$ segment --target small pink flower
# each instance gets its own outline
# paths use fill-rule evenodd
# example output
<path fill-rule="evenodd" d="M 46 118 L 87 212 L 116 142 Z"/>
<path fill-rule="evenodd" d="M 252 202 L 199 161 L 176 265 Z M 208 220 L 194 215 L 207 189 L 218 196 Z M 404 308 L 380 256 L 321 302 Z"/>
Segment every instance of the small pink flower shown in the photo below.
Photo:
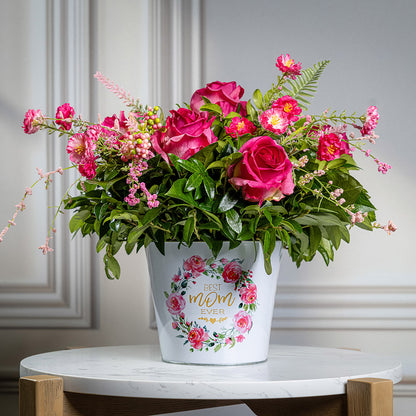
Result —
<path fill-rule="evenodd" d="M 191 272 L 194 277 L 196 277 L 200 276 L 200 274 L 204 272 L 206 265 L 204 261 L 200 256 L 196 255 L 195 255 L 184 261 L 184 269 Z"/>
<path fill-rule="evenodd" d="M 229 126 L 225 128 L 227 134 L 234 138 L 236 138 L 245 134 L 252 134 L 256 131 L 256 127 L 255 126 L 251 121 L 246 118 L 242 117 L 234 117 L 231 122 Z"/>
<path fill-rule="evenodd" d="M 28 134 L 33 134 L 40 130 L 40 125 L 44 122 L 44 117 L 40 110 L 35 110 L 31 109 L 26 112 L 22 128 L 23 128 L 25 133 Z"/>
<path fill-rule="evenodd" d="M 56 115 L 56 124 L 60 126 L 67 131 L 71 129 L 72 121 L 72 119 L 75 114 L 75 110 L 67 103 L 65 103 L 57 108 Z"/>
<path fill-rule="evenodd" d="M 367 110 L 367 114 L 365 123 L 360 131 L 363 136 L 365 136 L 371 134 L 377 125 L 378 123 L 379 117 L 378 110 L 376 106 L 369 106 Z"/>
<path fill-rule="evenodd" d="M 242 302 L 246 304 L 251 304 L 255 302 L 257 298 L 257 288 L 255 284 L 248 284 L 248 286 L 244 287 L 241 288 L 239 292 Z"/>
<path fill-rule="evenodd" d="M 250 330 L 252 326 L 252 322 L 251 317 L 248 313 L 244 311 L 240 311 L 235 315 L 233 320 L 234 324 L 234 325 L 241 334 L 243 334 Z"/>
<path fill-rule="evenodd" d="M 185 314 L 182 312 L 181 311 L 180 316 L 183 320 L 185 318 Z"/>
<path fill-rule="evenodd" d="M 240 279 L 242 273 L 242 269 L 240 264 L 234 261 L 225 265 L 222 275 L 223 278 L 226 283 L 234 283 Z"/>
<path fill-rule="evenodd" d="M 279 70 L 293 79 L 295 79 L 297 75 L 301 75 L 301 63 L 299 62 L 296 64 L 289 54 L 284 55 L 283 53 L 282 55 L 278 57 L 276 63 L 276 67 L 280 69 Z"/>
<path fill-rule="evenodd" d="M 177 274 L 175 274 L 172 280 L 177 283 L 178 282 L 180 281 L 180 276 Z"/>
<path fill-rule="evenodd" d="M 209 339 L 209 336 L 207 332 L 205 332 L 203 328 L 194 328 L 189 332 L 188 337 L 188 339 L 192 347 L 196 349 L 201 349 L 203 346 L 203 342 Z"/>
<path fill-rule="evenodd" d="M 291 122 L 295 122 L 299 120 L 298 114 L 301 114 L 302 110 L 298 105 L 298 103 L 295 99 L 288 95 L 279 98 L 272 103 L 272 108 L 276 108 L 282 110 L 286 115 L 287 119 Z"/>
<path fill-rule="evenodd" d="M 172 323 L 172 328 L 175 329 L 178 327 L 178 323 L 175 321 L 173 322 Z"/>
<path fill-rule="evenodd" d="M 287 129 L 289 125 L 289 120 L 286 113 L 280 109 L 276 108 L 272 108 L 265 111 L 260 115 L 259 120 L 263 128 L 272 132 L 278 135 L 283 134 Z"/>
<path fill-rule="evenodd" d="M 168 310 L 172 315 L 176 315 L 180 314 L 185 307 L 186 306 L 186 302 L 182 295 L 177 293 L 171 293 L 166 301 L 166 304 L 168 308 Z"/>
<path fill-rule="evenodd" d="M 93 179 L 96 175 L 96 170 L 97 166 L 94 160 L 90 160 L 85 163 L 81 165 L 78 166 L 78 171 L 79 169 L 80 174 L 88 179 Z"/>
<path fill-rule="evenodd" d="M 398 227 L 390 220 L 389 220 L 388 224 L 382 228 L 390 235 L 391 233 L 396 231 Z"/>
<path fill-rule="evenodd" d="M 217 266 L 217 264 L 213 263 L 209 266 L 213 269 L 215 269 Z"/>
<path fill-rule="evenodd" d="M 245 338 L 244 336 L 240 334 L 240 336 L 239 334 L 236 338 L 236 341 L 239 343 L 243 342 Z"/>
<path fill-rule="evenodd" d="M 220 259 L 220 262 L 225 265 L 226 264 L 228 263 L 228 259 L 224 258 Z"/>
<path fill-rule="evenodd" d="M 231 345 L 232 343 L 232 339 L 231 338 L 227 338 L 226 337 L 225 342 L 227 345 Z"/>

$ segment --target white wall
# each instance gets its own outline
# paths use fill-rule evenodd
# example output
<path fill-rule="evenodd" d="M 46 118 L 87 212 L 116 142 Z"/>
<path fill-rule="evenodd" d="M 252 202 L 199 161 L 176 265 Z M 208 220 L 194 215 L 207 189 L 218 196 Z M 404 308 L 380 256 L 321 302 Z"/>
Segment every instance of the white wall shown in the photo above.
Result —
<path fill-rule="evenodd" d="M 378 105 L 381 115 L 378 131 L 381 138 L 375 150 L 382 160 L 388 161 L 394 168 L 384 177 L 370 164 L 361 179 L 367 183 L 382 222 L 392 218 L 400 229 L 390 237 L 381 233 L 352 233 L 352 244 L 343 246 L 336 256 L 336 262 L 326 269 L 321 259 L 298 270 L 287 259 L 281 271 L 277 309 L 272 341 L 277 343 L 359 348 L 363 351 L 397 356 L 403 359 L 407 384 L 396 389 L 396 415 L 411 415 L 415 401 L 416 366 L 413 361 L 416 338 L 416 282 L 412 259 L 411 231 L 414 181 L 411 170 L 415 144 L 411 134 L 415 87 L 411 74 L 416 62 L 415 50 L 413 46 L 416 8 L 413 2 L 401 0 L 394 2 L 370 0 L 361 1 L 297 0 L 286 2 L 267 0 L 202 0 L 186 0 L 183 5 L 202 5 L 202 27 L 185 25 L 171 29 L 178 39 L 191 39 L 194 56 L 186 56 L 185 62 L 193 62 L 192 81 L 235 80 L 246 88 L 246 99 L 257 86 L 264 91 L 276 75 L 274 63 L 277 56 L 286 51 L 307 66 L 325 58 L 332 61 L 321 79 L 319 91 L 311 111 L 318 111 L 327 108 L 364 111 L 368 105 Z M 97 284 L 89 297 L 99 305 L 96 322 L 82 329 L 0 328 L 0 379 L 16 377 L 18 362 L 25 356 L 72 346 L 148 343 L 157 343 L 157 334 L 147 327 L 151 318 L 146 264 L 142 253 L 137 256 L 122 256 L 123 276 L 119 282 L 108 281 L 103 275 L 100 258 Z M 0 0 L 2 7 L 0 41 L 2 56 L 8 56 L 1 68 L 0 122 L 4 133 L 0 139 L 3 151 L 16 156 L 16 143 L 25 148 L 25 154 L 36 166 L 43 153 L 43 138 L 25 136 L 19 127 L 26 108 L 41 107 L 47 100 L 40 87 L 48 82 L 42 75 L 43 58 L 33 53 L 27 42 L 33 35 L 33 21 L 41 22 L 48 1 L 32 0 L 31 9 L 25 9 L 25 0 Z M 91 71 L 99 70 L 145 102 L 155 93 L 148 88 L 152 80 L 148 69 L 149 44 L 147 18 L 151 1 L 119 0 L 115 9 L 112 0 L 92 1 L 88 23 L 92 28 Z M 15 266 L 45 261 L 36 251 L 44 237 L 43 223 L 38 223 L 34 200 L 31 209 L 20 218 L 21 230 L 31 226 L 30 239 L 17 235 L 11 244 L 20 250 L 1 251 L 0 295 L 5 293 L 6 284 L 21 274 Z M 0 206 L 1 217 L 7 219 L 20 191 L 31 179 L 22 174 L 13 166 L 0 165 L 2 196 Z M 121 108 L 119 101 L 99 85 L 94 85 L 91 105 L 92 113 L 111 114 Z M 156 94 L 161 100 L 179 102 L 187 96 L 175 98 L 173 90 Z M 31 276 L 30 269 L 23 278 L 24 282 L 43 276 L 41 271 Z M 183 82 L 178 95 L 189 93 L 189 85 Z M 19 42 L 18 49 L 7 41 L 12 34 Z M 38 27 L 35 33 L 42 41 L 46 35 Z M 10 388 L 5 380 L 0 386 L 3 392 Z M 163 81 L 169 83 L 174 77 L 170 75 Z M 34 70 L 36 79 L 27 78 Z M 198 56 L 202 59 L 200 76 Z M 176 62 L 173 69 L 180 67 L 182 62 Z M 68 99 L 62 90 L 62 102 Z M 38 264 L 36 270 L 47 266 Z M 36 18 L 30 18 L 29 10 Z"/>

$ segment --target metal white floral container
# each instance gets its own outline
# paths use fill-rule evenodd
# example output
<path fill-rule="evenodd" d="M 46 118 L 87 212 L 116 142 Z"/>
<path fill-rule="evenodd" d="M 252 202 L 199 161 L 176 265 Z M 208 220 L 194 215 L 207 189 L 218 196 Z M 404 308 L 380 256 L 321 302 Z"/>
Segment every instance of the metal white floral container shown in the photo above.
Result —
<path fill-rule="evenodd" d="M 215 259 L 205 243 L 194 243 L 190 248 L 184 246 L 178 247 L 178 243 L 170 242 L 166 244 L 164 257 L 153 243 L 146 248 L 146 252 L 152 288 L 162 359 L 166 362 L 196 364 L 227 365 L 245 364 L 261 362 L 267 359 L 273 310 L 281 255 L 281 244 L 277 243 L 271 259 L 273 272 L 268 276 L 265 271 L 261 243 L 243 242 L 239 247 L 229 250 L 227 242 Z"/>

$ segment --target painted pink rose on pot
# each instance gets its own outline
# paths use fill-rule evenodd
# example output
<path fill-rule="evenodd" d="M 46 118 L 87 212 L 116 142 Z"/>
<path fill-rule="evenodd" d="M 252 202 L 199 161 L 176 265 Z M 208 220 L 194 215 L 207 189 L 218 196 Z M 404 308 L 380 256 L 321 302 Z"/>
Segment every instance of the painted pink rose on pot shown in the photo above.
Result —
<path fill-rule="evenodd" d="M 244 304 L 251 304 L 255 302 L 257 298 L 257 287 L 254 283 L 252 284 L 248 284 L 248 286 L 245 286 L 241 288 L 239 292 L 241 299 Z"/>
<path fill-rule="evenodd" d="M 294 184 L 292 176 L 292 165 L 283 147 L 277 144 L 273 139 L 268 136 L 259 136 L 249 140 L 240 148 L 239 152 L 243 154 L 243 158 L 229 169 L 228 174 L 230 183 L 237 189 L 242 189 L 244 199 L 262 204 L 263 200 L 280 200 L 286 195 L 292 194 L 294 189 Z"/>
<path fill-rule="evenodd" d="M 187 159 L 205 147 L 217 141 L 217 139 L 210 127 L 214 119 L 209 119 L 207 113 L 198 114 L 186 108 L 179 108 L 177 111 L 173 110 L 170 111 L 171 115 L 166 119 L 166 130 L 155 132 L 150 138 L 154 150 L 161 155 L 169 163 L 168 153 L 172 153 L 182 159 Z"/>
<path fill-rule="evenodd" d="M 171 293 L 166 301 L 166 304 L 169 312 L 173 315 L 179 315 L 185 307 L 186 306 L 186 302 L 182 295 L 177 293 Z"/>
<path fill-rule="evenodd" d="M 243 334 L 250 330 L 252 326 L 252 321 L 251 317 L 248 313 L 244 311 L 240 311 L 235 315 L 233 320 L 234 322 L 234 327 L 242 334 Z"/>
<path fill-rule="evenodd" d="M 188 337 L 188 339 L 192 347 L 196 349 L 201 349 L 203 346 L 203 342 L 208 340 L 209 336 L 207 332 L 205 332 L 203 328 L 194 328 L 189 332 Z"/>
<path fill-rule="evenodd" d="M 192 273 L 193 276 L 196 277 L 200 276 L 200 274 L 204 272 L 206 265 L 204 260 L 199 256 L 195 255 L 184 261 L 184 269 Z"/>
<path fill-rule="evenodd" d="M 242 274 L 242 269 L 241 265 L 237 262 L 236 261 L 232 261 L 225 265 L 222 275 L 223 278 L 226 283 L 234 283 L 239 280 Z"/>
<path fill-rule="evenodd" d="M 202 97 L 209 99 L 211 103 L 219 105 L 223 111 L 225 116 L 232 112 L 238 112 L 243 116 L 247 115 L 246 107 L 248 102 L 244 101 L 240 101 L 244 93 L 244 89 L 235 82 L 225 82 L 215 81 L 206 85 L 206 87 L 195 91 L 191 98 L 190 105 L 191 109 L 199 114 L 201 108 L 205 103 Z"/>

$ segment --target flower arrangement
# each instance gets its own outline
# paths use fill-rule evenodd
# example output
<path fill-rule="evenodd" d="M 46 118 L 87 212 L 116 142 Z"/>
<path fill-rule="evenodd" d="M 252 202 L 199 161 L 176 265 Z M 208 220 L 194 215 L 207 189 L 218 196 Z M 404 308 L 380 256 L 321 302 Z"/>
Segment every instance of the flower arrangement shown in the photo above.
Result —
<path fill-rule="evenodd" d="M 120 266 L 115 257 L 123 244 L 128 255 L 153 241 L 163 254 L 166 240 L 190 246 L 195 241 L 205 241 L 215 257 L 226 240 L 233 248 L 246 240 L 261 241 L 267 272 L 271 273 L 270 256 L 278 239 L 298 266 L 304 261 L 311 261 L 318 251 L 328 265 L 342 241 L 350 241 L 349 229 L 354 226 L 367 230 L 383 229 L 390 233 L 396 230 L 395 224 L 380 225 L 376 221 L 375 209 L 365 188 L 350 173 L 358 168 L 355 156 L 358 152 L 374 160 L 379 172 L 384 174 L 392 167 L 373 156 L 369 148 L 378 138 L 374 131 L 379 119 L 378 109 L 371 105 L 363 115 L 324 111 L 320 116 L 307 113 L 308 102 L 317 89 L 317 81 L 330 61 L 322 61 L 305 70 L 287 54 L 277 57 L 278 81 L 263 95 L 257 88 L 251 100 L 243 101 L 244 89 L 235 82 L 212 82 L 193 93 L 189 104 L 172 111 L 166 119 L 160 108 L 143 106 L 129 94 L 99 73 L 94 76 L 122 99 L 130 110 L 94 123 L 83 120 L 67 102 L 58 108 L 55 117 L 47 117 L 39 110 L 30 110 L 26 113 L 23 126 L 25 133 L 32 134 L 42 129 L 68 136 L 67 152 L 72 163 L 70 167 L 45 173 L 38 168 L 39 180 L 49 184 L 51 175 L 73 168 L 78 169 L 81 176 L 75 185 L 77 190 L 73 196 L 67 193 L 59 207 L 75 211 L 69 223 L 71 233 L 98 234 L 97 251 L 105 250 L 104 263 L 108 278 L 120 278 Z M 15 221 L 16 215 L 25 208 L 25 198 L 32 193 L 32 187 L 27 188 L 12 218 L 0 234 L 0 242 Z M 50 233 L 41 249 L 44 254 L 50 251 Z"/>

